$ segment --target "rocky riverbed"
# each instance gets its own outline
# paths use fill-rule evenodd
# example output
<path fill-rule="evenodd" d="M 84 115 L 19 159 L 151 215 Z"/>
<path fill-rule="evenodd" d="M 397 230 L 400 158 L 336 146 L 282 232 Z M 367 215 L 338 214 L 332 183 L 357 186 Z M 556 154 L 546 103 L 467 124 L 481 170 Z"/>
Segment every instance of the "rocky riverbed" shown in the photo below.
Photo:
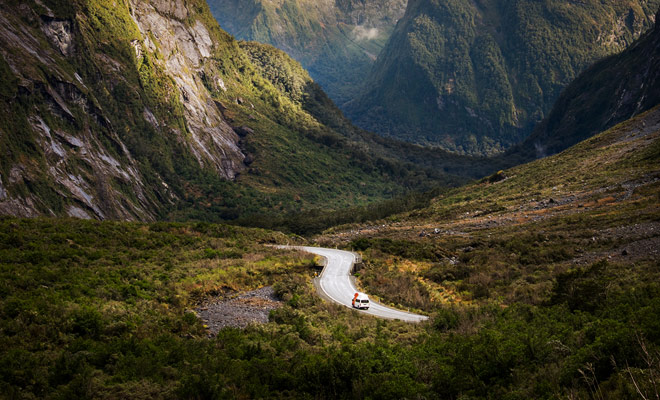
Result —
<path fill-rule="evenodd" d="M 268 321 L 270 311 L 280 307 L 282 303 L 276 296 L 272 287 L 268 286 L 252 291 L 242 293 L 230 298 L 213 298 L 194 310 L 208 328 L 210 336 L 215 336 L 222 328 L 230 326 L 240 328 L 244 328 L 253 323 L 260 324 L 269 322 Z"/>

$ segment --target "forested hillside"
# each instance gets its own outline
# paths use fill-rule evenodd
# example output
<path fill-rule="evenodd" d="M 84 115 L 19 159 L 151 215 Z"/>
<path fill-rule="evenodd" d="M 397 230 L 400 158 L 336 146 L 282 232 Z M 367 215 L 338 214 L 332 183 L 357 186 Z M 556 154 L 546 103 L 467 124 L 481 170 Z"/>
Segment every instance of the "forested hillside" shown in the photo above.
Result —
<path fill-rule="evenodd" d="M 630 0 L 613 2 L 589 1 L 580 2 L 519 0 L 513 1 L 415 0 L 409 2 L 406 13 L 380 55 L 360 96 L 345 109 L 349 117 L 361 127 L 389 136 L 470 154 L 490 154 L 499 152 L 523 140 L 550 109 L 562 90 L 587 66 L 601 57 L 621 51 L 652 25 L 660 2 Z"/>
<path fill-rule="evenodd" d="M 645 111 L 660 103 L 660 28 L 660 9 L 656 17 L 655 27 L 651 29 L 622 53 L 607 58 L 589 67 L 564 90 L 548 115 L 535 129 L 532 135 L 520 146 L 514 149 L 508 156 L 516 156 L 523 155 L 525 160 L 541 157 L 559 152 L 606 129 Z"/>

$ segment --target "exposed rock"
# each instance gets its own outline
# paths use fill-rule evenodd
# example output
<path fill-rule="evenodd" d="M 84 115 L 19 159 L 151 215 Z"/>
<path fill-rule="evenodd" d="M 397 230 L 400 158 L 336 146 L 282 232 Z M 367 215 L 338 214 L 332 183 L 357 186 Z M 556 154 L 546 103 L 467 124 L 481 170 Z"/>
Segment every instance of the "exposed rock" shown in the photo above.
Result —
<path fill-rule="evenodd" d="M 65 20 L 61 20 L 48 17 L 43 17 L 44 22 L 42 26 L 42 30 L 54 46 L 58 48 L 63 55 L 67 56 L 71 55 L 74 49 L 73 41 L 72 26 L 71 21 Z"/>
<path fill-rule="evenodd" d="M 3 201 L 7 199 L 7 194 L 6 190 L 3 185 L 2 180 L 2 176 L 0 176 L 0 201 Z"/>
<path fill-rule="evenodd" d="M 9 183 L 12 184 L 16 184 L 23 183 L 24 181 L 23 176 L 26 175 L 26 171 L 24 166 L 20 164 L 13 166 L 10 171 L 9 178 Z"/>
<path fill-rule="evenodd" d="M 204 74 L 204 65 L 213 52 L 213 42 L 207 28 L 198 20 L 190 26 L 181 21 L 167 17 L 173 15 L 180 20 L 185 19 L 189 15 L 182 0 L 172 1 L 157 1 L 150 3 L 132 0 L 133 17 L 143 35 L 145 46 L 151 51 L 155 51 L 157 46 L 164 58 L 162 65 L 167 74 L 171 76 L 179 89 L 185 110 L 186 121 L 191 134 L 190 147 L 200 165 L 212 165 L 220 175 L 228 179 L 233 179 L 244 168 L 243 159 L 245 158 L 238 146 L 238 137 L 230 126 L 226 123 L 207 89 L 196 77 Z M 151 43 L 152 39 L 157 41 L 158 45 Z"/>
<path fill-rule="evenodd" d="M 75 200 L 92 212 L 95 218 L 104 219 L 109 217 L 125 219 L 134 219 L 136 213 L 142 218 L 151 219 L 150 212 L 146 211 L 148 202 L 142 188 L 141 176 L 126 149 L 122 146 L 128 163 L 122 163 L 108 153 L 101 144 L 91 137 L 87 139 L 95 144 L 89 147 L 81 140 L 63 132 L 51 130 L 41 117 L 36 115 L 29 118 L 32 128 L 37 134 L 38 142 L 50 165 L 47 172 L 57 184 L 61 186 L 70 198 Z M 130 203 L 120 194 L 103 182 L 109 179 L 117 179 L 134 187 L 133 191 L 141 204 Z M 25 168 L 19 165 L 13 168 L 10 177 L 18 183 L 23 180 L 26 175 Z M 92 168 L 93 175 L 83 170 L 76 174 L 68 171 L 76 171 L 74 165 L 82 161 Z M 63 147 L 63 142 L 80 151 L 76 153 Z M 70 209 L 67 214 L 82 218 L 83 214 L 77 211 L 72 215 Z M 126 209 L 124 204 L 130 204 L 130 209 Z"/>
<path fill-rule="evenodd" d="M 48 85 L 45 88 L 46 93 L 50 96 L 51 111 L 57 114 L 70 120 L 71 121 L 75 121 L 75 118 L 68 106 L 64 100 L 56 90 L 52 86 Z"/>
<path fill-rule="evenodd" d="M 141 59 L 143 58 L 143 54 L 142 45 L 140 41 L 138 40 L 133 40 L 132 42 L 131 40 L 131 45 L 134 49 L 136 57 L 136 59 L 140 60 Z"/>
<path fill-rule="evenodd" d="M 247 136 L 250 135 L 254 134 L 254 130 L 246 126 L 242 126 L 238 127 L 235 127 L 233 128 L 237 135 L 242 138 Z"/>
<path fill-rule="evenodd" d="M 84 219 L 91 219 L 90 215 L 82 209 L 78 207 L 74 206 L 70 206 L 67 212 L 68 216 L 75 218 Z"/>
<path fill-rule="evenodd" d="M 270 311 L 281 306 L 281 301 L 276 297 L 272 287 L 265 287 L 257 290 L 244 293 L 229 299 L 212 299 L 205 303 L 195 310 L 197 314 L 204 322 L 207 326 L 211 336 L 215 336 L 224 327 L 233 327 L 244 328 L 253 323 L 260 324 L 267 323 Z"/>
<path fill-rule="evenodd" d="M 65 156 L 65 151 L 59 143 L 60 142 L 55 141 L 51 135 L 51 130 L 45 122 L 40 118 L 40 117 L 36 116 L 30 119 L 33 129 L 40 132 L 40 138 L 42 143 L 42 148 L 47 156 L 55 160 L 59 160 Z"/>
<path fill-rule="evenodd" d="M 154 115 L 149 109 L 145 107 L 143 113 L 145 120 L 149 122 L 154 128 L 158 128 L 160 125 L 158 121 Z"/>
<path fill-rule="evenodd" d="M 38 4 L 46 12 L 41 12 L 46 16 L 52 18 L 56 17 L 55 16 L 52 10 L 45 5 L 41 0 L 34 0 L 36 4 Z"/>
<path fill-rule="evenodd" d="M 17 217 L 26 218 L 31 218 L 36 217 L 40 215 L 34 202 L 31 197 L 21 198 L 22 199 L 12 198 L 8 197 L 5 201 L 0 200 L 0 215 L 12 215 Z"/>
<path fill-rule="evenodd" d="M 152 0 L 152 3 L 159 12 L 168 16 L 172 16 L 180 20 L 186 19 L 188 15 L 188 11 L 185 5 L 183 0 Z"/>
<path fill-rule="evenodd" d="M 228 91 L 227 90 L 224 80 L 222 78 L 218 77 L 216 81 L 217 84 L 219 88 L 220 88 L 224 91 Z"/>

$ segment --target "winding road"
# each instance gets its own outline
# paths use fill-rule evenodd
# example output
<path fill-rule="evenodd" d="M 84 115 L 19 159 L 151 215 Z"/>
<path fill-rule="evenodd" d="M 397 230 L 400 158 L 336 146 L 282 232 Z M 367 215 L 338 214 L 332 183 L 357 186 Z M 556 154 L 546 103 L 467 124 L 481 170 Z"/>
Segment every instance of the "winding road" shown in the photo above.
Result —
<path fill-rule="evenodd" d="M 351 302 L 354 294 L 358 291 L 350 277 L 351 270 L 356 258 L 354 253 L 335 249 L 297 246 L 282 246 L 282 248 L 292 248 L 302 250 L 326 258 L 327 264 L 323 270 L 319 279 L 318 286 L 322 296 L 327 298 L 338 304 L 348 307 L 352 309 Z M 387 307 L 372 300 L 368 310 L 354 310 L 359 312 L 387 319 L 400 320 L 408 322 L 420 322 L 428 319 L 428 317 Z"/>

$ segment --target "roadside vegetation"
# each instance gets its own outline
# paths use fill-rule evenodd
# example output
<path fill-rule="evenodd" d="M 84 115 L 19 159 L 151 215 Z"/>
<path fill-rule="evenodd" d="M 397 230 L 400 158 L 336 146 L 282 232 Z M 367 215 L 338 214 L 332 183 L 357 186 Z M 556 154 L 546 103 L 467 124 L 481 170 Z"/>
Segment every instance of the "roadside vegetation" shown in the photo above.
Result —
<path fill-rule="evenodd" d="M 393 362 L 424 333 L 420 327 L 401 323 L 390 323 L 362 317 L 317 298 L 310 280 L 316 267 L 313 255 L 281 250 L 263 245 L 272 242 L 295 242 L 296 238 L 266 231 L 219 225 L 163 223 L 147 224 L 45 219 L 22 220 L 6 218 L 0 220 L 0 295 L 0 398 L 208 398 L 312 395 L 326 397 L 367 394 L 378 386 L 381 372 L 393 377 L 391 389 L 402 395 L 409 385 L 417 386 L 407 364 L 397 365 Z M 206 329 L 191 310 L 204 299 L 272 284 L 285 305 L 271 314 L 271 323 L 242 330 L 226 327 L 216 338 L 208 338 Z M 373 374 L 366 374 L 362 387 L 352 387 L 352 371 L 365 368 L 363 361 L 375 369 Z"/>
<path fill-rule="evenodd" d="M 570 396 L 584 399 L 602 391 L 616 398 L 637 398 L 633 378 L 646 394 L 653 394 L 652 380 L 657 378 L 658 313 L 660 309 L 658 280 L 610 274 L 615 266 L 605 263 L 561 275 L 547 304 L 537 305 L 519 301 L 503 307 L 494 302 L 434 305 L 431 322 L 417 325 L 375 319 L 319 299 L 310 281 L 316 264 L 311 256 L 261 246 L 258 242 L 280 241 L 288 238 L 259 231 L 204 224 L 159 224 L 97 223 L 69 220 L 3 220 L 0 247 L 2 274 L 0 370 L 0 389 L 6 398 L 220 398 L 291 397 L 340 398 L 469 397 L 544 398 Z M 202 323 L 189 309 L 203 299 L 272 283 L 285 305 L 271 312 L 270 323 L 245 329 L 226 328 L 210 339 Z"/>
<path fill-rule="evenodd" d="M 660 271 L 658 267 L 658 129 L 642 135 L 638 128 L 655 124 L 657 109 L 558 156 L 496 174 L 473 185 L 439 194 L 427 207 L 374 222 L 335 228 L 317 239 L 318 243 L 352 248 L 364 254 L 364 265 L 358 273 L 359 284 L 381 301 L 431 316 L 427 323 L 411 324 L 376 319 L 322 300 L 316 295 L 312 280 L 318 262 L 312 256 L 266 246 L 275 243 L 303 243 L 302 238 L 264 230 L 203 223 L 164 223 L 148 224 L 46 219 L 23 220 L 4 218 L 0 222 L 0 391 L 6 398 L 249 398 L 272 397 L 305 398 L 615 398 L 620 399 L 655 398 L 660 377 Z M 214 338 L 191 310 L 214 296 L 224 297 L 272 284 L 283 305 L 270 313 L 270 322 L 241 330 L 225 327 Z"/>

